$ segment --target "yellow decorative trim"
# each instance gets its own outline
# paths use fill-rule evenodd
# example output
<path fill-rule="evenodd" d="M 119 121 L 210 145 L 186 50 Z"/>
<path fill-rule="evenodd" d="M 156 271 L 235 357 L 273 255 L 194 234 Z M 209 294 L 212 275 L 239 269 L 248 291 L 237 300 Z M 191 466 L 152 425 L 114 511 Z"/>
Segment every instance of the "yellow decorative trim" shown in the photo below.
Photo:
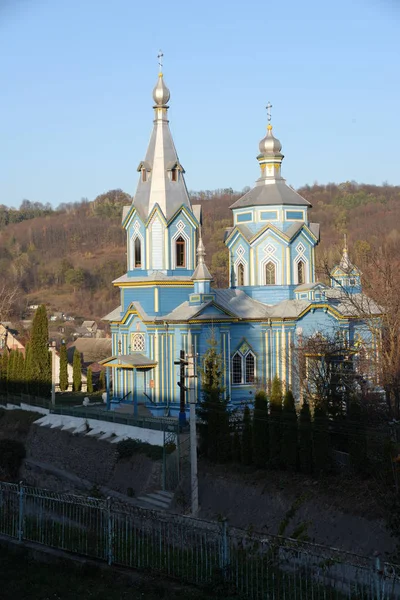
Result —
<path fill-rule="evenodd" d="M 159 312 L 159 292 L 158 287 L 155 287 L 154 290 L 154 310 L 155 312 Z"/>
<path fill-rule="evenodd" d="M 193 281 L 176 281 L 172 283 L 169 281 L 164 281 L 153 281 L 145 282 L 141 281 L 135 282 L 113 282 L 114 287 L 150 287 L 154 286 L 165 287 L 193 287 Z"/>

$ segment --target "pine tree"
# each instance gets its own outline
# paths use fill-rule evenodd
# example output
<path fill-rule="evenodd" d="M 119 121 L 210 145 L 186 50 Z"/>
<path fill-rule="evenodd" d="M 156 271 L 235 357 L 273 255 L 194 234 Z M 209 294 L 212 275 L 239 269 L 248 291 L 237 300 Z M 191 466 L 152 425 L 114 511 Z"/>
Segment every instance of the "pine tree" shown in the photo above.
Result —
<path fill-rule="evenodd" d="M 75 348 L 73 356 L 73 391 L 76 392 L 81 391 L 82 383 L 82 374 L 81 355 L 77 349 Z"/>
<path fill-rule="evenodd" d="M 294 398 L 291 390 L 287 390 L 284 398 L 282 416 L 282 433 L 281 456 L 282 465 L 286 468 L 291 470 L 295 470 L 297 466 L 298 448 L 298 441 L 297 416 Z"/>
<path fill-rule="evenodd" d="M 105 390 L 106 386 L 105 377 L 105 371 L 103 368 L 100 372 L 99 381 L 98 386 L 99 384 L 99 390 L 101 391 Z"/>
<path fill-rule="evenodd" d="M 24 387 L 27 394 L 31 393 L 32 383 L 32 362 L 31 345 L 28 341 L 25 348 L 25 353 L 24 376 L 24 380 L 25 384 Z"/>
<path fill-rule="evenodd" d="M 61 391 L 63 392 L 67 390 L 69 385 L 68 378 L 68 365 L 67 350 L 66 346 L 63 342 L 60 348 L 60 355 L 59 359 L 60 363 L 59 376 L 59 386 Z"/>
<path fill-rule="evenodd" d="M 1 358 L 1 392 L 7 395 L 8 391 L 8 378 L 7 380 L 8 372 L 8 362 L 9 354 L 7 348 L 5 348 Z"/>
<path fill-rule="evenodd" d="M 300 411 L 299 422 L 299 466 L 302 473 L 311 474 L 313 469 L 312 454 L 312 426 L 310 408 L 308 402 L 304 401 Z"/>
<path fill-rule="evenodd" d="M 282 432 L 281 430 L 282 408 L 282 383 L 277 376 L 273 379 L 270 400 L 269 436 L 269 458 L 271 467 L 276 468 L 280 467 L 281 453 L 281 436 Z"/>
<path fill-rule="evenodd" d="M 242 434 L 241 444 L 242 456 L 242 462 L 244 465 L 248 465 L 252 464 L 253 458 L 253 438 L 251 418 L 250 410 L 248 406 L 245 406 L 243 415 Z"/>
<path fill-rule="evenodd" d="M 225 462 L 229 460 L 231 456 L 231 444 L 229 422 L 229 414 L 227 406 L 228 401 L 223 398 L 222 375 L 222 359 L 220 354 L 217 350 L 217 342 L 213 334 L 208 341 L 209 347 L 203 357 L 203 367 L 200 371 L 202 380 L 202 397 L 197 408 L 197 412 L 200 422 L 199 426 L 200 440 L 200 449 L 211 461 L 218 462 Z"/>
<path fill-rule="evenodd" d="M 87 370 L 87 392 L 89 393 L 93 393 L 93 376 L 91 368 L 89 367 Z"/>
<path fill-rule="evenodd" d="M 269 456 L 269 425 L 268 400 L 266 392 L 260 389 L 255 395 L 253 419 L 253 442 L 254 462 L 258 468 L 262 468 L 266 466 Z"/>
<path fill-rule="evenodd" d="M 35 395 L 45 397 L 49 396 L 51 392 L 51 361 L 49 357 L 50 353 L 48 347 L 49 336 L 48 331 L 48 320 L 45 306 L 41 305 L 36 311 L 33 321 L 31 336 L 31 369 L 32 392 Z"/>
<path fill-rule="evenodd" d="M 315 475 L 319 476 L 329 472 L 331 467 L 330 448 L 329 425 L 329 421 L 324 406 L 318 405 L 315 407 L 312 426 L 313 436 L 313 468 Z"/>

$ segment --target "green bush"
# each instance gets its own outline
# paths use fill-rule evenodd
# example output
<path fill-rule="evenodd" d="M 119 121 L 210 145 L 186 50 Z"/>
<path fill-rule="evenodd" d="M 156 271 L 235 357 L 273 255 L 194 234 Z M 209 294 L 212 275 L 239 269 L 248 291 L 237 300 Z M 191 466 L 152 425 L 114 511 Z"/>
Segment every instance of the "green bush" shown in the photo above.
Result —
<path fill-rule="evenodd" d="M 124 459 L 131 458 L 135 454 L 143 454 L 153 460 L 160 460 L 163 456 L 163 450 L 162 446 L 157 446 L 135 439 L 128 439 L 120 441 L 116 445 L 119 459 Z M 167 453 L 175 448 L 175 444 L 170 444 L 166 449 Z"/>

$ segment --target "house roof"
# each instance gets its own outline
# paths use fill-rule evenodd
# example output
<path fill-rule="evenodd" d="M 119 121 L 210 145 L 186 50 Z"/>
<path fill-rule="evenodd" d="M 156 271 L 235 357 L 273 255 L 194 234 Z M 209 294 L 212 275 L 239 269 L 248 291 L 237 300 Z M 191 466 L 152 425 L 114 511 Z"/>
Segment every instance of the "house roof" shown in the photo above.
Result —
<path fill-rule="evenodd" d="M 72 352 L 71 348 L 76 348 L 83 356 L 83 363 L 89 363 L 98 362 L 110 355 L 112 348 L 112 343 L 111 338 L 77 338 L 74 342 L 68 345 L 68 350 Z"/>

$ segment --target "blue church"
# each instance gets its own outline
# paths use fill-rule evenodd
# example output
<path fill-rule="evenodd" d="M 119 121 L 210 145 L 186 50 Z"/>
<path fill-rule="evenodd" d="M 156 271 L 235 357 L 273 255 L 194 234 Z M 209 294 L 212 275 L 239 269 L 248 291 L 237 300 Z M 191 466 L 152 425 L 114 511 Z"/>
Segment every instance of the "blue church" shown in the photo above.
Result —
<path fill-rule="evenodd" d="M 103 362 L 107 373 L 108 407 L 113 410 L 123 404 L 131 405 L 136 414 L 139 404 L 145 404 L 155 415 L 176 415 L 179 411 L 179 359 L 181 351 L 189 352 L 189 340 L 200 365 L 211 334 L 216 339 L 223 361 L 223 382 L 226 396 L 233 405 L 249 401 L 260 386 L 267 387 L 275 375 L 299 397 L 295 360 L 296 349 L 306 337 L 334 332 L 353 346 L 361 340 L 363 327 L 345 293 L 361 294 L 360 272 L 350 261 L 346 246 L 340 263 L 331 272 L 331 286 L 315 281 L 315 248 L 319 241 L 319 225 L 310 221 L 310 203 L 286 183 L 281 174 L 283 156 L 281 143 L 273 134 L 269 111 L 267 132 L 259 144 L 259 177 L 252 188 L 232 205 L 232 226 L 225 232 L 225 243 L 229 252 L 229 287 L 225 290 L 212 288 L 212 275 L 206 265 L 206 253 L 201 236 L 202 214 L 200 205 L 192 205 L 186 187 L 183 167 L 178 157 L 169 127 L 168 108 L 170 93 L 160 72 L 154 91 L 154 124 L 146 155 L 138 166 L 138 185 L 132 204 L 123 208 L 122 222 L 127 238 L 127 273 L 112 283 L 120 290 L 121 304 L 104 318 L 110 325 L 112 336 L 112 356 Z M 201 394 L 201 380 L 197 378 L 197 393 Z"/>

